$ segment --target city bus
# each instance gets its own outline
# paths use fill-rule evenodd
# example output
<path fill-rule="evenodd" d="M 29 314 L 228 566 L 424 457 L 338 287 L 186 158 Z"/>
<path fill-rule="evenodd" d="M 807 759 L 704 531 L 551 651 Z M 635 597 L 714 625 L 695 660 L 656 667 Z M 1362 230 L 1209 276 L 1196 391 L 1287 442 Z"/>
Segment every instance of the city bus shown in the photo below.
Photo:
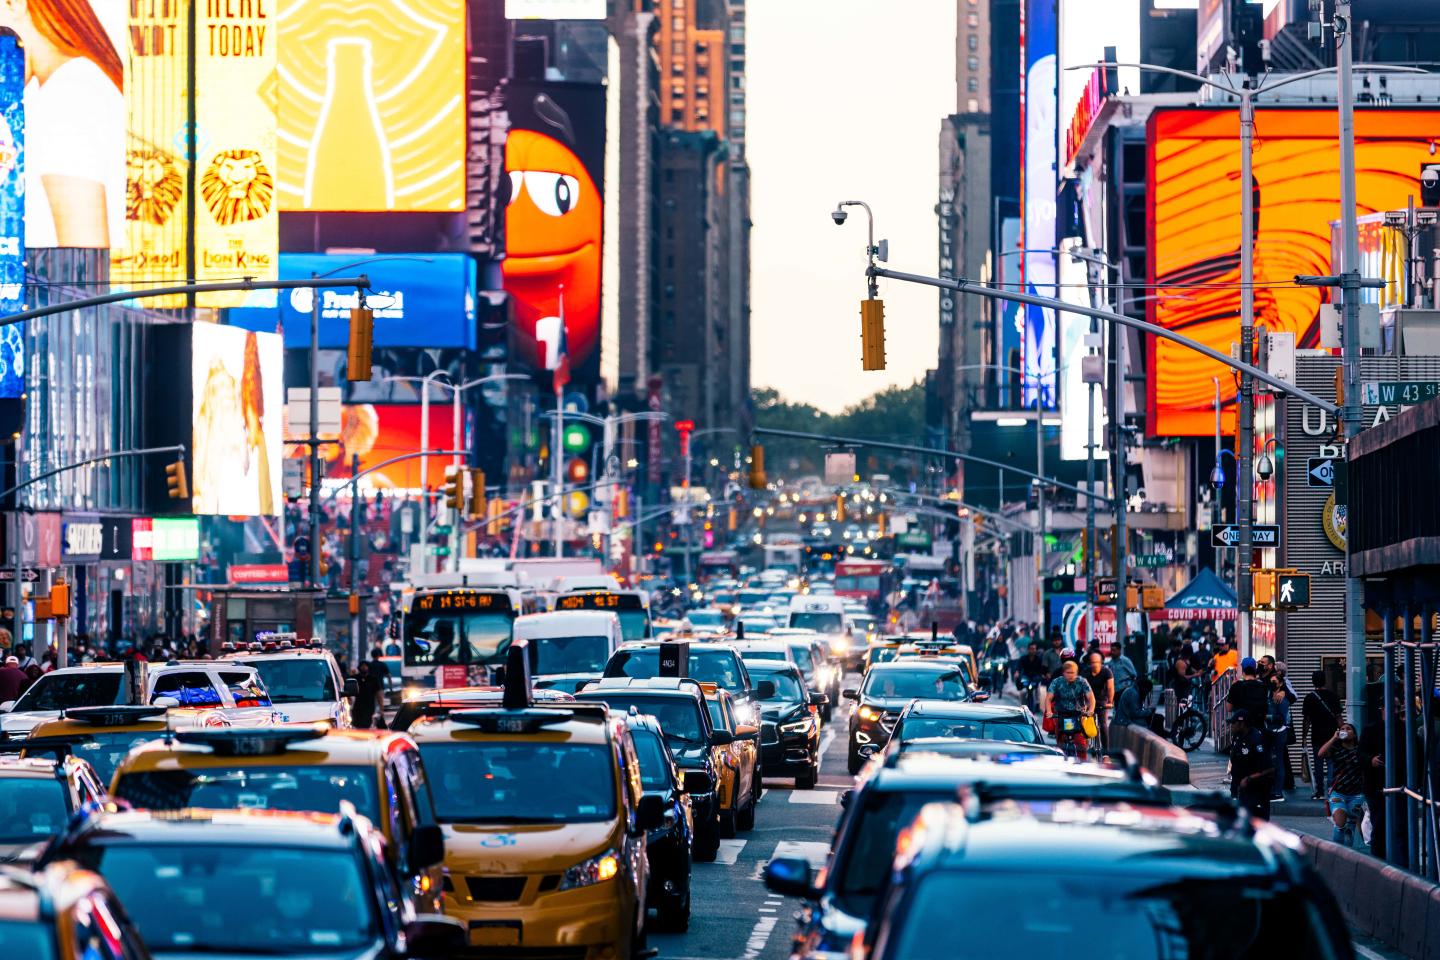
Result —
<path fill-rule="evenodd" d="M 848 559 L 837 561 L 834 568 L 834 584 L 835 594 L 840 597 L 860 600 L 874 609 L 873 605 L 882 595 L 885 584 L 885 575 L 890 568 L 890 564 L 884 561 Z"/>
<path fill-rule="evenodd" d="M 434 582 L 416 586 L 406 599 L 401 620 L 402 650 L 402 675 L 408 680 L 431 682 L 439 688 L 483 684 L 489 681 L 492 667 L 502 666 L 513 634 L 513 620 L 522 613 L 534 612 L 535 603 L 516 587 L 468 583 L 469 576 L 451 574 L 424 578 L 428 580 L 455 579 L 456 583 Z"/>
<path fill-rule="evenodd" d="M 637 590 L 579 590 L 555 595 L 550 608 L 555 611 L 576 610 L 597 610 L 615 612 L 619 618 L 625 642 L 648 639 L 652 636 L 652 630 L 648 598 L 645 592 Z"/>

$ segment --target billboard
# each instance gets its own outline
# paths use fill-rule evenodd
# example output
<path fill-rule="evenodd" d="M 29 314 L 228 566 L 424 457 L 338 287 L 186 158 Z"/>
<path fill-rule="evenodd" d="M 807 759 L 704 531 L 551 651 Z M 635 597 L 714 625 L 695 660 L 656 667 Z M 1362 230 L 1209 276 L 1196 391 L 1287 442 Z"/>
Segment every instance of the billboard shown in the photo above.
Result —
<path fill-rule="evenodd" d="M 276 141 L 276 43 L 270 15 L 276 11 L 262 3 L 211 2 L 196 8 L 196 115 L 205 119 L 197 144 L 197 188 L 194 277 L 203 282 L 246 276 L 269 280 L 276 277 L 278 250 L 278 209 L 275 199 Z M 199 296 L 201 306 L 228 306 L 243 302 L 244 292 L 219 292 Z"/>
<path fill-rule="evenodd" d="M 303 279 L 315 275 L 367 275 L 372 285 L 366 303 L 374 312 L 374 345 L 376 349 L 396 347 L 475 349 L 477 342 L 476 305 L 476 266 L 470 255 L 455 253 L 419 253 L 396 260 L 375 260 L 348 271 L 337 271 L 357 258 L 353 256 L 287 253 L 279 254 L 280 279 Z M 316 291 L 300 288 L 276 294 L 270 291 L 252 293 L 246 302 L 253 305 L 229 310 L 229 322 L 256 331 L 274 332 L 279 325 L 284 333 L 286 348 L 308 347 L 313 295 L 320 296 L 319 341 L 320 348 L 344 348 L 347 344 L 351 309 L 359 304 L 355 290 L 334 288 Z"/>
<path fill-rule="evenodd" d="M 1056 287 L 1056 257 L 1050 251 L 1056 246 L 1057 60 L 1057 27 L 1054 0 L 1025 0 L 1022 33 L 1024 71 L 1022 147 L 1022 252 L 1024 291 L 1053 297 Z M 1057 326 L 1054 310 L 1028 305 L 1022 307 L 1023 325 L 1022 361 L 1024 406 L 1034 406 L 1037 395 L 1041 404 L 1050 409 L 1056 405 Z"/>
<path fill-rule="evenodd" d="M 15 35 L 0 33 L 0 314 L 12 313 L 24 308 L 25 258 L 24 200 L 25 152 L 25 120 L 23 98 L 26 76 L 24 53 Z M 24 323 L 0 327 L 0 398 L 20 398 L 24 392 Z"/>
<path fill-rule="evenodd" d="M 507 19 L 580 20 L 605 20 L 607 15 L 606 0 L 505 0 L 505 15 Z"/>
<path fill-rule="evenodd" d="M 193 513 L 235 516 L 277 516 L 283 504 L 281 492 L 281 467 L 284 409 L 283 378 L 283 349 L 279 335 L 250 332 L 239 328 L 201 322 L 192 325 L 192 433 L 190 470 Z"/>
<path fill-rule="evenodd" d="M 33 70 L 23 96 L 28 140 L 26 171 L 26 242 L 31 247 L 107 248 L 124 243 L 126 106 L 124 90 L 124 62 L 121 52 L 126 51 L 127 5 L 123 0 L 69 0 L 58 10 L 49 2 L 10 5 L 16 33 L 37 38 Z M 41 49 L 52 51 L 54 56 L 39 57 Z"/>
<path fill-rule="evenodd" d="M 350 0 L 303 0 L 281 5 L 275 21 L 279 54 L 279 169 L 277 187 L 282 211 L 463 211 L 465 198 L 466 116 L 466 12 L 464 0 L 391 0 L 357 5 Z"/>
<path fill-rule="evenodd" d="M 424 449 L 452 449 L 454 426 L 452 404 L 432 402 L 429 407 L 428 447 L 422 444 L 422 406 L 418 404 L 348 404 L 343 408 L 340 444 L 321 447 L 327 461 L 325 475 L 327 479 L 344 479 L 351 476 L 352 456 L 358 456 L 362 471 L 392 458 Z M 419 490 L 425 487 L 436 488 L 443 484 L 446 469 L 453 457 L 427 457 L 425 483 L 421 483 L 422 465 L 419 457 L 398 462 L 369 474 L 360 481 L 379 489 Z M 304 447 L 295 447 L 293 455 L 304 456 Z"/>
<path fill-rule="evenodd" d="M 1238 113 L 1228 109 L 1187 108 L 1156 110 L 1148 121 L 1147 213 L 1149 234 L 1149 282 L 1157 286 L 1148 305 L 1148 319 L 1226 353 L 1240 335 L 1240 221 Z M 1253 165 L 1255 184 L 1255 323 L 1273 332 L 1293 331 L 1298 347 L 1314 347 L 1318 341 L 1317 311 L 1328 292 L 1292 284 L 1295 274 L 1331 274 L 1331 223 L 1339 213 L 1338 122 L 1333 109 L 1257 108 Z M 1430 151 L 1440 124 L 1440 111 L 1394 107 L 1355 110 L 1357 208 L 1360 215 L 1404 207 L 1410 194 L 1418 197 L 1421 166 L 1435 161 Z M 1228 368 L 1177 344 L 1150 337 L 1147 352 L 1148 429 L 1154 436 L 1207 435 L 1214 432 L 1214 377 L 1220 377 L 1223 431 L 1233 433 L 1236 384 Z"/>
<path fill-rule="evenodd" d="M 507 257 L 502 263 L 505 287 L 514 300 L 511 353 L 514 361 L 541 371 L 551 367 L 563 341 L 576 385 L 589 385 L 598 382 L 603 200 L 599 187 L 604 178 L 605 88 L 597 84 L 512 84 L 506 97 L 512 125 L 506 144 L 506 169 L 511 187 L 506 216 Z"/>
<path fill-rule="evenodd" d="M 122 242 L 112 245 L 111 280 L 118 288 L 180 284 L 188 275 L 187 255 L 188 205 L 187 79 L 189 50 L 189 0 L 133 4 L 128 21 L 130 41 L 125 48 L 126 123 L 124 165 L 125 189 L 125 231 Z M 147 307 L 183 307 L 184 297 L 149 300 Z"/>

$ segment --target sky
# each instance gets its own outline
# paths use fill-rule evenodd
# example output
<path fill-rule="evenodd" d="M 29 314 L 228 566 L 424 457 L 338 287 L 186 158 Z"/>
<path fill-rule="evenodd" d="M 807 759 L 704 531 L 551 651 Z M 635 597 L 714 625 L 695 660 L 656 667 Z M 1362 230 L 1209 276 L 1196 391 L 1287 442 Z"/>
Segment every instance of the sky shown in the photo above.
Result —
<path fill-rule="evenodd" d="M 910 385 L 937 362 L 939 296 L 935 289 L 881 280 L 887 328 L 887 370 L 867 373 L 860 369 L 859 301 L 865 297 L 866 224 L 863 210 L 852 208 L 848 222 L 838 229 L 829 216 L 838 201 L 856 199 L 870 203 L 876 218 L 876 237 L 890 240 L 890 265 L 899 270 L 934 275 L 938 269 L 938 139 L 942 119 L 955 111 L 955 0 L 768 0 L 747 4 L 747 154 L 752 172 L 752 384 L 777 388 L 786 399 L 836 411 L 890 385 Z"/>

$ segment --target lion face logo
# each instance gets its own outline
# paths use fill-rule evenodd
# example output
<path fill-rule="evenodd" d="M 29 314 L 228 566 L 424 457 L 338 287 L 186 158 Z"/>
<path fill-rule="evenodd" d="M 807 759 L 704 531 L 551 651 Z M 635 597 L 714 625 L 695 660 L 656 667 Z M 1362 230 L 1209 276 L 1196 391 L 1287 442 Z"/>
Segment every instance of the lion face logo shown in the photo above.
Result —
<path fill-rule="evenodd" d="M 174 157 L 167 152 L 151 149 L 132 149 L 127 152 L 127 195 L 126 220 L 163 226 L 168 222 L 184 194 L 184 184 Z"/>
<path fill-rule="evenodd" d="M 259 152 L 252 150 L 230 150 L 217 154 L 205 170 L 201 179 L 202 196 L 215 221 L 222 226 L 261 219 L 269 213 L 273 202 L 274 181 Z"/>

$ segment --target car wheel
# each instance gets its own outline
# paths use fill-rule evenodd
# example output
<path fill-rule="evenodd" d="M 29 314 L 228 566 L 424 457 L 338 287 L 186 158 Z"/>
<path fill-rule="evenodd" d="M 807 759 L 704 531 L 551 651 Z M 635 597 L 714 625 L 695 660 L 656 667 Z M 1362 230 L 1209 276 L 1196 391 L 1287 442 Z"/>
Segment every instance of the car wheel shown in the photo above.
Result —
<path fill-rule="evenodd" d="M 714 862 L 718 853 L 720 836 L 718 818 L 701 827 L 697 827 L 694 839 L 693 855 L 695 860 L 703 862 Z"/>
<path fill-rule="evenodd" d="M 737 812 L 733 809 L 721 811 L 719 815 L 719 836 L 726 839 L 735 838 L 737 831 L 737 825 L 738 821 Z"/>
<path fill-rule="evenodd" d="M 737 825 L 740 830 L 748 831 L 753 829 L 755 824 L 756 807 L 758 803 L 758 798 L 754 789 L 752 789 L 747 803 L 743 810 L 739 811 L 737 819 Z"/>
<path fill-rule="evenodd" d="M 796 789 L 807 790 L 814 789 L 818 780 L 818 764 L 814 764 L 806 768 L 803 773 L 796 778 Z"/>
<path fill-rule="evenodd" d="M 682 875 L 677 878 L 677 891 L 661 899 L 656 911 L 656 929 L 672 932 L 684 932 L 688 930 L 691 912 L 690 865 L 687 858 Z"/>
<path fill-rule="evenodd" d="M 847 768 L 849 773 L 853 776 L 859 774 L 864 762 L 852 745 L 848 753 L 847 762 Z"/>

